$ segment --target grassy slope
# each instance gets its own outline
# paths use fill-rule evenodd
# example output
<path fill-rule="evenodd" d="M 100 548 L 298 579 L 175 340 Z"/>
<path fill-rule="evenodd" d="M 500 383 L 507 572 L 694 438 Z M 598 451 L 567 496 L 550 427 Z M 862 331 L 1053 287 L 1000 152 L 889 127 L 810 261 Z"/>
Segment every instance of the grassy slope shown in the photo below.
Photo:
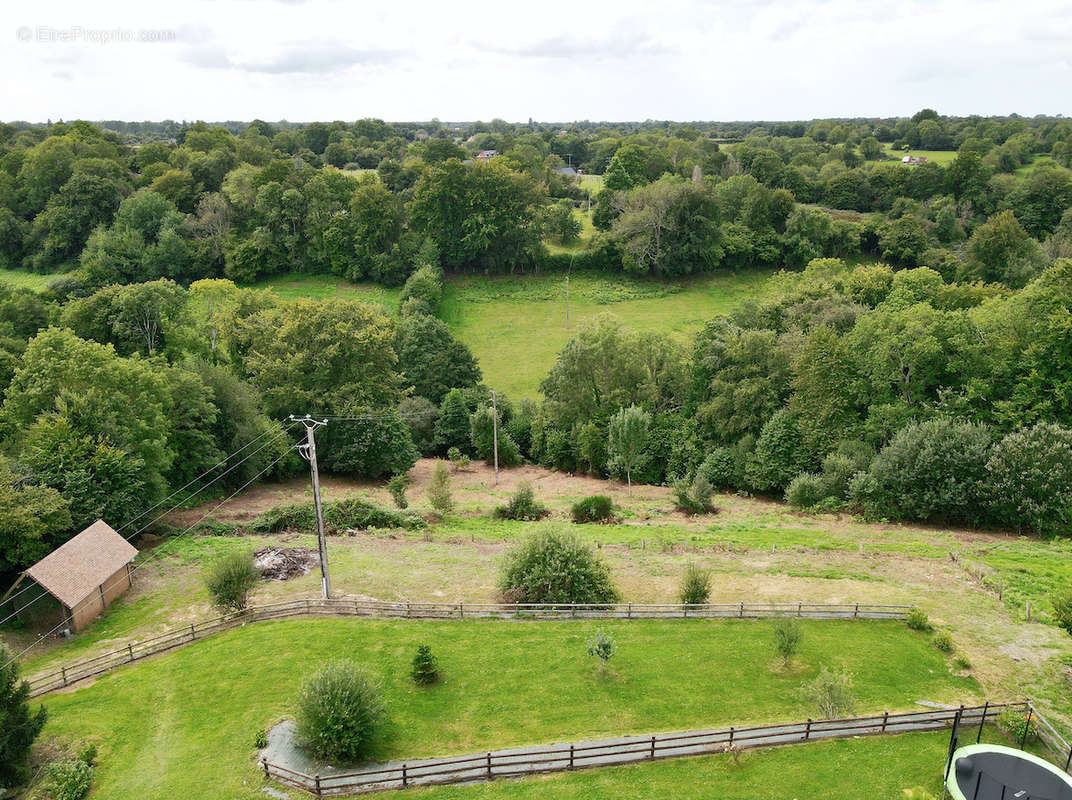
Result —
<path fill-rule="evenodd" d="M 726 723 L 803 718 L 814 713 L 797 690 L 822 664 L 853 671 L 861 711 L 908 708 L 918 699 L 968 701 L 977 695 L 974 680 L 952 676 L 943 658 L 925 636 L 911 632 L 902 623 L 805 621 L 799 666 L 786 671 L 775 666 L 771 626 L 767 622 L 707 621 L 608 623 L 621 648 L 603 678 L 583 650 L 594 623 L 418 623 L 345 620 L 310 620 L 252 625 L 107 675 L 91 686 L 44 699 L 51 716 L 46 733 L 66 739 L 98 738 L 102 754 L 96 794 L 114 799 L 173 796 L 190 785 L 215 788 L 211 797 L 243 797 L 242 787 L 256 776 L 251 750 L 253 733 L 287 715 L 301 678 L 313 664 L 331 657 L 353 658 L 382 680 L 392 719 L 391 735 L 378 754 L 383 757 L 441 755 L 481 748 L 629 731 L 668 730 Z M 416 689 L 408 679 L 409 660 L 420 642 L 429 643 L 439 659 L 445 682 L 429 690 Z"/>
<path fill-rule="evenodd" d="M 38 291 L 44 290 L 47 286 L 48 282 L 57 277 L 57 274 L 44 274 L 31 272 L 23 270 L 4 269 L 0 269 L 0 279 L 15 286 L 29 288 Z"/>
<path fill-rule="evenodd" d="M 565 276 L 561 274 L 499 277 L 460 277 L 447 281 L 441 316 L 471 349 L 478 360 L 488 384 L 516 398 L 537 395 L 539 383 L 551 367 L 559 351 L 581 323 L 607 311 L 618 316 L 634 329 L 662 331 L 687 337 L 714 315 L 728 310 L 744 297 L 758 292 L 769 273 L 726 274 L 669 283 L 587 274 L 573 274 L 570 283 L 570 330 L 565 328 Z"/>

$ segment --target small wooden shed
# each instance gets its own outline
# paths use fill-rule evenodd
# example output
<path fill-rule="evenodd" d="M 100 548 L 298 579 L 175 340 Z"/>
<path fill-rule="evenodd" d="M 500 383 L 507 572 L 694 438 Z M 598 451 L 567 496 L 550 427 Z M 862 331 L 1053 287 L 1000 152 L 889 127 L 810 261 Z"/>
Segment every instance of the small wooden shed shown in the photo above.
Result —
<path fill-rule="evenodd" d="M 105 522 L 99 520 L 26 570 L 24 574 L 62 605 L 63 621 L 72 632 L 82 630 L 131 586 L 131 565 L 137 553 L 136 549 Z"/>

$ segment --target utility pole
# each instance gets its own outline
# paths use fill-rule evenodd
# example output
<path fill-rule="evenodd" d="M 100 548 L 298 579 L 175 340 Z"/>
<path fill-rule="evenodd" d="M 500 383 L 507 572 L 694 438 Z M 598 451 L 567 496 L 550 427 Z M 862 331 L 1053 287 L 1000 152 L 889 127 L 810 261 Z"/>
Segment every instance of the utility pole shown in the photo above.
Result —
<path fill-rule="evenodd" d="M 291 414 L 290 419 L 299 422 L 305 427 L 307 434 L 307 443 L 297 445 L 298 453 L 310 463 L 318 539 L 318 545 L 322 579 L 322 589 L 324 599 L 330 599 L 331 595 L 330 575 L 327 557 L 323 511 L 321 500 L 315 434 L 316 428 L 321 427 L 327 424 L 327 420 L 322 421 L 313 419 L 308 415 L 303 418 L 296 418 Z"/>
<path fill-rule="evenodd" d="M 494 389 L 491 392 L 493 403 L 493 445 L 494 461 L 495 479 L 494 486 L 498 485 L 499 472 L 498 461 L 497 434 L 497 412 L 496 393 Z"/>
<path fill-rule="evenodd" d="M 567 273 L 566 280 L 566 329 L 570 330 L 570 277 L 573 261 L 575 257 L 575 253 L 571 258 Z"/>

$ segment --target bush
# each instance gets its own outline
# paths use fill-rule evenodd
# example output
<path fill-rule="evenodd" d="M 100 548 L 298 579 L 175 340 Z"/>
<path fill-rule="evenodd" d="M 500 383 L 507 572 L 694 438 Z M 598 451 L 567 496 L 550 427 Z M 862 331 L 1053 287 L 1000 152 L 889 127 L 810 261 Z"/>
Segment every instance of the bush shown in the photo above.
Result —
<path fill-rule="evenodd" d="M 46 770 L 45 785 L 54 800 L 80 800 L 87 795 L 92 783 L 94 770 L 91 765 L 82 760 L 76 759 L 67 759 L 49 764 Z"/>
<path fill-rule="evenodd" d="M 98 755 L 98 749 L 96 745 L 91 743 L 85 743 L 78 748 L 77 755 L 77 759 L 84 762 L 91 767 L 95 765 Z"/>
<path fill-rule="evenodd" d="M 573 535 L 554 526 L 546 524 L 507 553 L 498 584 L 499 591 L 506 602 L 564 604 L 608 604 L 619 601 L 619 593 L 613 585 L 608 568 L 591 550 Z"/>
<path fill-rule="evenodd" d="M 600 628 L 595 633 L 586 643 L 586 650 L 588 655 L 599 659 L 601 672 L 605 671 L 607 663 L 617 651 L 616 641 L 611 634 Z"/>
<path fill-rule="evenodd" d="M 808 449 L 793 414 L 787 409 L 779 409 L 763 427 L 747 466 L 747 479 L 756 490 L 762 492 L 785 489 L 795 476 L 816 467 L 816 460 Z"/>
<path fill-rule="evenodd" d="M 942 652 L 948 654 L 954 652 L 954 645 L 951 635 L 945 631 L 940 631 L 934 635 L 934 645 Z"/>
<path fill-rule="evenodd" d="M 263 728 L 257 731 L 254 737 L 254 749 L 261 750 L 268 746 L 268 738 L 267 733 Z"/>
<path fill-rule="evenodd" d="M 802 473 L 793 478 L 786 490 L 785 495 L 786 502 L 794 508 L 806 510 L 814 508 L 827 498 L 826 486 L 822 476 L 814 473 Z"/>
<path fill-rule="evenodd" d="M 997 722 L 998 726 L 1011 738 L 1018 744 L 1023 740 L 1025 744 L 1035 740 L 1038 736 L 1038 728 L 1034 718 L 1029 718 L 1028 714 L 1016 711 L 1008 710 L 999 715 Z"/>
<path fill-rule="evenodd" d="M 537 521 L 549 513 L 545 506 L 536 501 L 531 483 L 523 479 L 507 504 L 496 508 L 494 514 L 496 518 L 525 521 Z"/>
<path fill-rule="evenodd" d="M 450 489 L 450 476 L 447 466 L 443 461 L 437 460 L 434 467 L 428 491 L 429 500 L 434 510 L 442 516 L 450 513 L 453 508 L 453 501 Z"/>
<path fill-rule="evenodd" d="M 930 631 L 931 627 L 928 616 L 923 610 L 917 607 L 913 607 L 908 612 L 906 616 L 906 624 L 910 629 L 918 631 Z"/>
<path fill-rule="evenodd" d="M 406 491 L 408 484 L 408 477 L 402 474 L 393 476 L 387 483 L 387 487 L 397 508 L 405 510 L 408 506 L 408 502 L 406 496 Z"/>
<path fill-rule="evenodd" d="M 422 686 L 432 685 L 439 680 L 438 665 L 429 645 L 420 644 L 412 662 L 411 677 L 415 683 Z"/>
<path fill-rule="evenodd" d="M 609 496 L 603 495 L 593 495 L 582 499 L 571 506 L 571 515 L 574 522 L 579 524 L 584 523 L 610 522 L 614 517 L 613 502 Z"/>
<path fill-rule="evenodd" d="M 471 464 L 471 460 L 468 455 L 464 454 L 456 447 L 450 447 L 447 453 L 447 457 L 450 461 L 452 466 L 457 470 L 467 469 Z"/>
<path fill-rule="evenodd" d="M 206 569 L 205 582 L 216 606 L 224 610 L 241 611 L 247 607 L 249 595 L 257 584 L 261 575 L 261 570 L 256 566 L 252 554 L 245 552 L 232 552 L 220 557 Z"/>
<path fill-rule="evenodd" d="M 411 530 L 424 528 L 424 520 L 417 513 L 381 508 L 357 497 L 325 504 L 325 524 L 331 533 L 343 530 L 366 530 L 370 528 L 385 529 L 401 528 Z"/>
<path fill-rule="evenodd" d="M 686 567 L 682 579 L 679 594 L 679 599 L 682 604 L 689 605 L 702 605 L 708 602 L 711 590 L 711 571 L 701 568 L 690 562 Z"/>
<path fill-rule="evenodd" d="M 777 620 L 774 625 L 775 644 L 776 650 L 782 659 L 784 667 L 788 665 L 798 650 L 802 637 L 802 632 L 800 624 L 795 618 L 783 617 Z"/>
<path fill-rule="evenodd" d="M 1003 523 L 1019 530 L 1022 526 L 1043 534 L 1072 534 L 1072 430 L 1055 425 L 1040 423 L 1032 428 L 1007 434 L 993 449 L 987 466 L 992 494 L 992 505 L 995 517 Z"/>
<path fill-rule="evenodd" d="M 368 755 L 372 743 L 384 724 L 386 712 L 377 688 L 369 677 L 349 661 L 335 661 L 327 664 L 305 681 L 299 692 L 296 717 L 298 738 L 304 748 L 317 758 L 350 761 L 360 759 Z"/>
<path fill-rule="evenodd" d="M 1054 622 L 1072 636 L 1072 587 L 1066 587 L 1057 590 L 1052 593 L 1050 598 L 1053 609 Z"/>
<path fill-rule="evenodd" d="M 333 422 L 317 437 L 322 469 L 338 474 L 374 480 L 387 475 L 405 473 L 413 467 L 420 455 L 412 439 L 408 425 L 399 417 L 397 411 L 391 410 L 376 418 L 351 421 Z"/>
<path fill-rule="evenodd" d="M 957 656 L 953 661 L 953 665 L 957 670 L 964 671 L 970 670 L 972 666 L 970 660 L 963 656 Z"/>
<path fill-rule="evenodd" d="M 697 474 L 691 480 L 683 479 L 674 482 L 673 486 L 675 497 L 675 504 L 678 510 L 690 515 L 710 513 L 713 509 L 711 504 L 712 486 L 702 475 Z"/>
<path fill-rule="evenodd" d="M 0 737 L 0 787 L 9 787 L 21 783 L 26 776 L 26 764 L 32 744 L 45 724 L 47 713 L 42 706 L 32 712 L 29 705 L 29 684 L 19 679 L 17 662 L 10 658 L 8 649 L 0 642 L 0 729 L 3 733 Z"/>
<path fill-rule="evenodd" d="M 823 667 L 817 677 L 802 688 L 805 699 L 814 705 L 821 718 L 826 719 L 845 718 L 853 713 L 856 702 L 852 689 L 852 675 L 846 672 L 834 672 Z"/>
<path fill-rule="evenodd" d="M 697 474 L 703 477 L 713 487 L 717 489 L 725 489 L 738 487 L 740 478 L 737 458 L 732 450 L 726 447 L 717 447 L 708 453 L 698 468 Z"/>
<path fill-rule="evenodd" d="M 958 523 L 977 524 L 983 520 L 990 493 L 987 466 L 990 450 L 990 433 L 985 426 L 939 418 L 920 423 L 911 423 L 897 433 L 886 447 L 877 455 L 864 479 L 859 475 L 852 481 L 853 501 L 872 519 L 940 520 Z"/>
<path fill-rule="evenodd" d="M 274 507 L 261 514 L 248 524 L 247 529 L 252 532 L 259 533 L 274 533 L 286 530 L 295 530 L 308 531 L 315 530 L 316 526 L 315 508 L 310 504 L 295 505 Z"/>

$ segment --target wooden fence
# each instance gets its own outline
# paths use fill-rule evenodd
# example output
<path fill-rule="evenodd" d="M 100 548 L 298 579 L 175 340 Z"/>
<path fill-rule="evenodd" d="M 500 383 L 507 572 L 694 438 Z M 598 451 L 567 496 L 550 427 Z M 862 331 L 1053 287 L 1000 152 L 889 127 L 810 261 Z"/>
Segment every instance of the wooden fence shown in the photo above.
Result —
<path fill-rule="evenodd" d="M 456 757 L 384 765 L 375 769 L 335 775 L 308 775 L 262 759 L 260 763 L 266 777 L 322 797 L 419 786 L 469 782 L 648 761 L 656 759 L 709 754 L 758 747 L 792 744 L 824 739 L 937 730 L 951 726 L 959 714 L 963 737 L 1007 709 L 1027 714 L 1032 706 L 1025 702 L 877 715 L 831 720 L 807 720 L 803 722 L 627 737 L 612 740 L 495 751 Z"/>
<path fill-rule="evenodd" d="M 173 629 L 154 637 L 128 643 L 117 649 L 28 678 L 32 697 L 44 694 L 144 658 L 194 642 L 216 633 L 254 622 L 313 616 L 341 616 L 433 620 L 491 618 L 531 620 L 733 618 L 752 619 L 786 616 L 822 619 L 904 619 L 910 607 L 901 605 L 785 603 L 746 603 L 689 605 L 677 604 L 555 604 L 421 603 L 366 601 L 340 598 L 326 599 L 311 598 L 256 606 L 239 613 L 231 614 Z"/>

